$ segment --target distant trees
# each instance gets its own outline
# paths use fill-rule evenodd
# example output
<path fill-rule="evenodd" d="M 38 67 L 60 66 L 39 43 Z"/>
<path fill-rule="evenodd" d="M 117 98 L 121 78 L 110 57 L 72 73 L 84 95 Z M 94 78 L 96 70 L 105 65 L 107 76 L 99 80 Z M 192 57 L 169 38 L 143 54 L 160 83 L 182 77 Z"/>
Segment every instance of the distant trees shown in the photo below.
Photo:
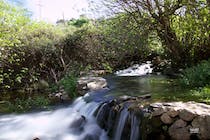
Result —
<path fill-rule="evenodd" d="M 57 83 L 65 74 L 72 70 L 78 71 L 82 69 L 108 69 L 112 68 L 116 69 L 120 68 L 149 59 L 154 56 L 160 55 L 172 61 L 174 66 L 182 65 L 193 63 L 203 59 L 207 59 L 210 55 L 210 42 L 209 38 L 210 32 L 210 20 L 209 7 L 206 0 L 189 1 L 183 0 L 106 0 L 113 11 L 115 15 L 95 20 L 89 19 L 83 16 L 78 19 L 64 20 L 58 20 L 56 26 L 42 22 L 37 22 L 33 21 L 27 16 L 28 12 L 21 8 L 10 5 L 4 1 L 0 0 L 0 84 L 0 89 L 11 89 L 24 86 L 29 86 L 43 79 L 48 81 Z"/>
<path fill-rule="evenodd" d="M 19 88 L 23 86 L 27 87 L 37 82 L 41 79 L 47 79 L 54 80 L 54 70 L 57 75 L 57 79 L 59 78 L 58 73 L 63 70 L 63 65 L 60 58 L 61 54 L 61 49 L 60 44 L 64 34 L 59 28 L 55 28 L 55 26 L 47 24 L 43 22 L 36 22 L 31 20 L 27 15 L 27 11 L 23 10 L 22 8 L 11 5 L 2 0 L 0 0 L 0 7 L 1 10 L 0 15 L 0 63 L 0 89 L 12 89 Z"/>
<path fill-rule="evenodd" d="M 66 24 L 66 25 L 78 27 L 78 28 L 83 26 L 84 25 L 89 23 L 91 21 L 89 19 L 84 16 L 80 16 L 80 18 L 78 19 L 73 19 L 67 20 L 61 19 L 56 22 L 57 25 L 62 24 Z"/>
<path fill-rule="evenodd" d="M 16 46 L 21 44 L 21 42 L 19 39 L 19 34 L 23 29 L 24 26 L 30 23 L 30 21 L 29 17 L 26 16 L 26 12 L 25 10 L 18 7 L 15 7 L 10 5 L 3 0 L 0 0 L 0 37 L 0 42 L 1 46 L 0 47 L 11 46 Z"/>
<path fill-rule="evenodd" d="M 206 22 L 210 20 L 209 17 L 209 8 L 206 0 L 191 1 L 183 0 L 106 0 L 108 6 L 113 9 L 114 14 L 121 13 L 126 13 L 133 18 L 133 21 L 139 26 L 134 26 L 138 29 L 140 28 L 148 29 L 151 31 L 156 31 L 163 44 L 165 49 L 165 53 L 167 53 L 168 57 L 172 59 L 174 64 L 178 64 L 185 63 L 186 60 L 192 59 L 187 57 L 198 57 L 199 60 L 200 58 L 193 53 L 193 51 L 197 50 L 197 46 L 206 48 L 207 50 L 208 48 L 204 46 L 209 46 L 209 23 Z M 199 33 L 203 32 L 202 37 Z M 187 27 L 185 26 L 190 25 Z"/>

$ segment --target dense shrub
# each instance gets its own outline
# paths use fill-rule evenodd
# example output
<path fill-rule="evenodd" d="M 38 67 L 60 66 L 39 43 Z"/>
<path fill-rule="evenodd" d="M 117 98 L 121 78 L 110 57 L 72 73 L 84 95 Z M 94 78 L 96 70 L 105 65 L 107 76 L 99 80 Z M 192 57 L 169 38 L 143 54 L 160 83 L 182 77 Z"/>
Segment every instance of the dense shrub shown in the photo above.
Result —
<path fill-rule="evenodd" d="M 188 68 L 184 70 L 181 78 L 180 81 L 183 86 L 196 87 L 202 87 L 206 85 L 210 84 L 210 60 L 206 61 L 203 61 L 195 66 Z"/>
<path fill-rule="evenodd" d="M 64 30 L 62 28 L 42 22 L 36 22 L 31 20 L 27 15 L 27 11 L 15 6 L 10 5 L 3 1 L 0 1 L 0 5 L 1 11 L 0 16 L 1 20 L 0 33 L 0 71 L 0 90 L 5 89 L 15 89 L 24 87 L 28 87 L 42 79 L 51 82 L 57 82 L 65 73 L 66 69 L 66 65 L 64 60 L 63 60 L 62 41 L 65 36 Z"/>
<path fill-rule="evenodd" d="M 209 104 L 210 104 L 210 87 L 208 86 L 206 86 L 195 90 L 191 90 L 190 93 L 192 97 L 191 100 L 193 98 L 198 100 L 199 102 L 203 102 Z"/>
<path fill-rule="evenodd" d="M 7 108 L 7 112 L 24 112 L 29 111 L 33 109 L 46 109 L 48 105 L 49 107 L 50 102 L 48 98 L 41 96 L 37 96 L 33 97 L 30 97 L 26 99 L 16 98 L 14 102 L 7 102 L 7 107 L 4 108 Z"/>
<path fill-rule="evenodd" d="M 68 93 L 69 97 L 73 98 L 77 97 L 77 93 L 76 88 L 77 82 L 76 77 L 71 74 L 66 75 L 64 78 L 63 78 L 60 80 L 59 85 L 62 86 L 63 86 L 64 90 Z"/>
<path fill-rule="evenodd" d="M 21 44 L 17 46 L 9 46 L 2 48 L 0 59 L 1 59 L 0 82 L 1 88 L 13 89 L 18 87 L 29 86 L 35 82 L 38 82 L 38 80 L 43 79 L 50 81 L 54 81 L 59 79 L 62 75 L 63 67 L 64 67 L 61 61 L 62 57 L 61 51 L 62 47 L 60 43 L 62 39 L 62 35 L 58 33 L 58 30 L 52 29 L 54 27 L 40 23 L 34 23 L 29 26 L 25 26 L 19 37 Z"/>

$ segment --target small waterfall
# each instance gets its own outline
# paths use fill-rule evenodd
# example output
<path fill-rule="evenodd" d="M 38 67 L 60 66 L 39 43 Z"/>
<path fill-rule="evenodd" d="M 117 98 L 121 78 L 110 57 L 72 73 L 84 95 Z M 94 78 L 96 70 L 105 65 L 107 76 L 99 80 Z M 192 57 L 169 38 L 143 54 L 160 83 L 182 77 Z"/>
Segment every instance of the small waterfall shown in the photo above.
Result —
<path fill-rule="evenodd" d="M 106 132 L 97 125 L 96 120 L 93 114 L 99 106 L 101 104 L 93 101 L 92 102 L 86 103 L 82 97 L 80 97 L 70 106 L 67 108 L 58 109 L 54 111 L 45 111 L 37 113 L 33 113 L 21 115 L 8 115 L 0 116 L 0 140 L 32 140 L 38 138 L 41 140 L 90 140 L 88 139 L 95 140 L 107 140 Z"/>
<path fill-rule="evenodd" d="M 125 124 L 128 117 L 129 113 L 127 110 L 127 108 L 125 108 L 121 111 L 118 123 L 115 134 L 114 140 L 121 140 L 121 138 Z"/>
<path fill-rule="evenodd" d="M 140 65 L 139 64 L 133 65 L 133 66 L 126 69 L 117 71 L 115 74 L 118 76 L 141 76 L 152 73 L 153 69 L 152 67 L 151 69 L 152 64 L 148 61 L 147 63 L 144 63 Z"/>
<path fill-rule="evenodd" d="M 133 114 L 135 113 L 131 113 L 131 129 L 130 140 L 139 140 L 139 130 L 140 120 Z"/>

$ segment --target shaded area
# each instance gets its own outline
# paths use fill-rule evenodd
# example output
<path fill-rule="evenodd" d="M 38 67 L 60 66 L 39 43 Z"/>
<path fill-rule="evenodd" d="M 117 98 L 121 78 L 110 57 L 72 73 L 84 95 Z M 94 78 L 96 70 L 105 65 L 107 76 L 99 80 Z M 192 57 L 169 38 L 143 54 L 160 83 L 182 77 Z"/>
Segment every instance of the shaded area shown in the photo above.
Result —
<path fill-rule="evenodd" d="M 206 90 L 205 94 L 204 92 L 201 93 L 197 90 L 193 90 L 189 88 L 185 88 L 180 86 L 177 79 L 172 79 L 166 76 L 160 75 L 149 75 L 138 77 L 119 77 L 112 75 L 113 76 L 108 76 L 106 77 L 108 82 L 111 89 L 108 93 L 112 96 L 125 96 L 123 95 L 132 96 L 137 96 L 147 94 L 151 94 L 151 98 L 149 102 L 164 101 L 192 101 L 210 103 L 210 93 L 208 88 L 204 89 Z"/>

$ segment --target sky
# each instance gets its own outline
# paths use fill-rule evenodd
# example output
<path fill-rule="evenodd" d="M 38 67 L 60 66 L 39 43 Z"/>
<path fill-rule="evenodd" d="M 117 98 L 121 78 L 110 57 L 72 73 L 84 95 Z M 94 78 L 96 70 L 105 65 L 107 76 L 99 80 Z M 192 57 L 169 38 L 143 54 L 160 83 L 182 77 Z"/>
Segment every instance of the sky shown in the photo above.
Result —
<path fill-rule="evenodd" d="M 26 8 L 31 12 L 32 12 L 32 18 L 36 20 L 42 20 L 53 23 L 60 19 L 66 19 L 77 18 L 81 15 L 87 13 L 90 9 L 90 7 L 88 3 L 88 0 L 9 0 L 10 2 L 14 2 L 20 4 Z"/>

